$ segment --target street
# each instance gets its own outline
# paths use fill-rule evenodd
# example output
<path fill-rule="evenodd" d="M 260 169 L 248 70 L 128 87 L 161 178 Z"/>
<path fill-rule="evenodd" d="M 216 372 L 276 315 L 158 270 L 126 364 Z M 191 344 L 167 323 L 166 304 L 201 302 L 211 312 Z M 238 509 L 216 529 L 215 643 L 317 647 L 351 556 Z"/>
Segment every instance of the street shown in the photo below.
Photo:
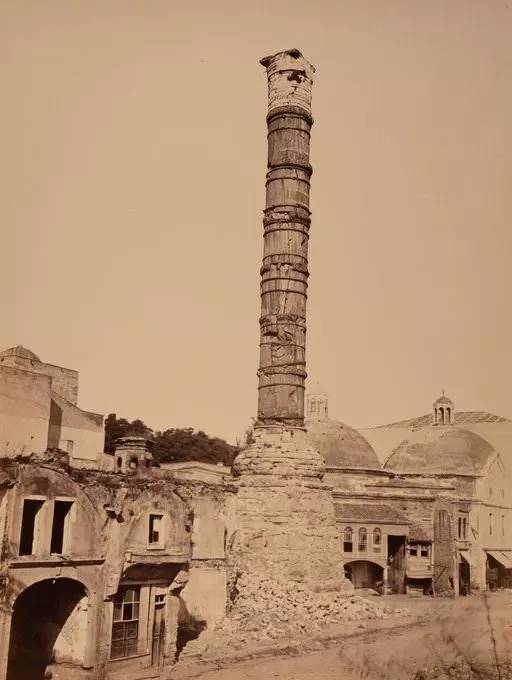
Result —
<path fill-rule="evenodd" d="M 386 678 L 390 680 L 455 677 L 495 678 L 507 680 L 512 676 L 505 664 L 512 660 L 512 592 L 498 592 L 459 598 L 455 600 L 441 598 L 416 601 L 398 596 L 390 598 L 390 604 L 429 611 L 428 620 L 408 627 L 374 633 L 364 633 L 354 638 L 336 642 L 330 647 L 314 653 L 290 657 L 275 657 L 271 659 L 239 663 L 229 668 L 204 673 L 199 676 L 202 680 L 367 680 Z M 445 669 L 438 674 L 435 668 Z"/>

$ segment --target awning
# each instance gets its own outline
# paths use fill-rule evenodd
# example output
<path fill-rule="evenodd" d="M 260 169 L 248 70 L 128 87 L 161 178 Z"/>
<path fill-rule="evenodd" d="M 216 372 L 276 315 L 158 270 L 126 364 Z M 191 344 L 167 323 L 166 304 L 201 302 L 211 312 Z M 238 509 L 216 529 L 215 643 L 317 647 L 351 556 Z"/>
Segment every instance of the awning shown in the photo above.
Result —
<path fill-rule="evenodd" d="M 459 553 L 462 558 L 471 566 L 471 561 L 470 554 L 468 550 L 459 550 Z"/>
<path fill-rule="evenodd" d="M 491 556 L 503 566 L 507 569 L 512 569 L 512 551 L 496 551 L 486 550 L 487 554 Z"/>

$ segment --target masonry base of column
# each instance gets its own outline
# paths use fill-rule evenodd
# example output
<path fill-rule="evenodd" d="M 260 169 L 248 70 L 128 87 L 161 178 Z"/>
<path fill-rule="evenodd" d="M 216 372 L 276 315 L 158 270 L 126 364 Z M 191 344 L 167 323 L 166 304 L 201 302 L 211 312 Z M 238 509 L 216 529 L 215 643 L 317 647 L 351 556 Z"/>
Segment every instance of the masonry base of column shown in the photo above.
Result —
<path fill-rule="evenodd" d="M 271 617 L 274 607 L 278 611 L 284 598 L 289 598 L 290 592 L 299 593 L 302 601 L 310 601 L 314 607 L 316 599 L 330 593 L 335 596 L 353 592 L 352 584 L 344 576 L 339 533 L 336 528 L 334 509 L 330 487 L 322 482 L 324 463 L 321 455 L 307 444 L 305 429 L 272 426 L 255 428 L 254 442 L 236 458 L 233 472 L 238 478 L 238 490 L 235 502 L 236 529 L 229 542 L 227 559 L 230 577 L 229 595 L 236 616 L 236 608 L 241 601 L 246 616 L 248 603 L 254 601 L 254 625 L 258 627 L 259 615 L 265 612 L 261 621 L 264 626 L 267 614 Z M 244 596 L 244 590 L 251 593 L 251 597 Z"/>

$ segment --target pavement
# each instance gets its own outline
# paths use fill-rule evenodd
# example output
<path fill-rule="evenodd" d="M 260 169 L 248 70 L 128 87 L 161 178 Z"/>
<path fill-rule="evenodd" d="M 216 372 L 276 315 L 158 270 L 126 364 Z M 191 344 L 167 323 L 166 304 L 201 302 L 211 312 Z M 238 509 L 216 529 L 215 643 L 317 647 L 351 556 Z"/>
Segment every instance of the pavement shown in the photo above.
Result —
<path fill-rule="evenodd" d="M 364 622 L 353 622 L 309 639 L 286 641 L 258 647 L 225 650 L 224 654 L 205 655 L 203 659 L 184 661 L 175 667 L 170 677 L 174 680 L 197 678 L 204 680 L 407 680 L 426 677 L 476 677 L 486 679 L 508 680 L 512 677 L 507 664 L 512 664 L 512 592 L 504 591 L 493 593 L 488 592 L 454 599 L 442 598 L 392 596 L 386 599 L 386 606 L 409 609 L 409 616 Z M 475 670 L 476 675 L 469 675 L 470 671 L 457 675 L 455 669 L 463 664 Z M 446 675 L 437 675 L 436 668 L 445 669 Z"/>

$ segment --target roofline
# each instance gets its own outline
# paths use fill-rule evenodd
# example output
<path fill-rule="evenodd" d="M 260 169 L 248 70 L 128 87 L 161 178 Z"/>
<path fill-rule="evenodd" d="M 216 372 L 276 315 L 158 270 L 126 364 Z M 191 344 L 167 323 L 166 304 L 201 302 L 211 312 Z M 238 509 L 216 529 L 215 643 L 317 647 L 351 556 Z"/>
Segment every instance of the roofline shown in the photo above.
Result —
<path fill-rule="evenodd" d="M 450 490 L 456 488 L 452 485 L 446 486 L 433 485 L 423 484 L 425 485 L 411 483 L 407 488 L 420 488 L 425 489 L 446 490 Z M 373 487 L 386 488 L 390 488 L 390 487 L 384 483 L 379 482 L 376 482 L 369 485 Z M 399 484 L 394 487 L 391 484 L 391 489 L 392 488 L 401 488 Z"/>
<path fill-rule="evenodd" d="M 362 467 L 344 466 L 326 466 L 326 471 L 361 472 L 370 472 L 374 474 L 379 474 L 383 476 L 387 476 L 392 477 L 396 475 L 392 470 L 388 470 L 381 468 Z"/>
<path fill-rule="evenodd" d="M 374 524 L 390 524 L 394 525 L 407 527 L 411 526 L 412 522 L 407 520 L 405 521 L 401 521 L 391 520 L 387 521 L 379 519 L 358 519 L 350 517 L 344 518 L 346 517 L 340 518 L 336 517 L 336 523 L 345 523 L 349 522 L 351 523 Z"/>
<path fill-rule="evenodd" d="M 432 470 L 427 473 L 418 472 L 400 471 L 394 470 L 395 476 L 426 477 L 424 478 L 437 477 L 460 477 L 481 478 L 485 477 L 485 474 L 479 473 L 463 473 L 459 472 L 433 471 Z"/>
<path fill-rule="evenodd" d="M 420 500 L 433 502 L 438 499 L 434 496 L 430 496 L 414 494 L 396 494 L 379 495 L 368 493 L 362 493 L 358 492 L 356 496 L 353 491 L 345 491 L 340 488 L 333 487 L 331 492 L 334 498 L 347 498 L 354 499 L 354 497 L 361 499 L 373 499 L 378 500 L 382 503 L 390 499 L 406 500 Z M 453 502 L 457 502 L 458 499 L 453 499 Z"/>

